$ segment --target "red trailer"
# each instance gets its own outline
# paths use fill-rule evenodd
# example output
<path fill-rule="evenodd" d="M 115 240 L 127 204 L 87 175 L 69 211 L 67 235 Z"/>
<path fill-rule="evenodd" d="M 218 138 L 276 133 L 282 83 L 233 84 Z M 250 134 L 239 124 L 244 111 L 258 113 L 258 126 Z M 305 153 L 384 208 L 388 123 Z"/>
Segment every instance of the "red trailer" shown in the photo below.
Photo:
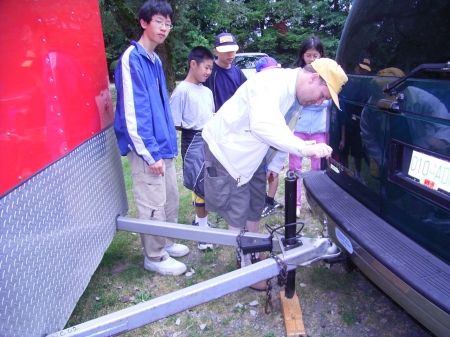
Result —
<path fill-rule="evenodd" d="M 115 221 L 117 215 L 126 215 L 127 204 L 120 158 L 112 125 L 114 115 L 110 91 L 99 9 L 98 0 L 68 1 L 38 0 L 1 0 L 0 5 L 0 49 L 2 56 L 0 64 L 0 208 L 0 336 L 41 336 L 62 329 L 116 232 Z"/>

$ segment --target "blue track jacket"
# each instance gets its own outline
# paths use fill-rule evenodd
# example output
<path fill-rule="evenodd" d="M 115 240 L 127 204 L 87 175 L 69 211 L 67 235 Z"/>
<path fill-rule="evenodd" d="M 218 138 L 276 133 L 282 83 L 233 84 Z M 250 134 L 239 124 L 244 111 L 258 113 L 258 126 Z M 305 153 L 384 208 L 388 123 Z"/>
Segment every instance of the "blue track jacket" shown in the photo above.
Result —
<path fill-rule="evenodd" d="M 172 159 L 178 154 L 176 132 L 170 107 L 166 83 L 161 61 L 155 52 L 155 64 L 149 57 L 145 49 L 134 40 L 131 45 L 123 52 L 115 71 L 115 81 L 117 93 L 117 100 L 114 127 L 120 150 L 122 155 L 126 155 L 129 151 L 134 150 L 149 166 L 161 159 Z"/>

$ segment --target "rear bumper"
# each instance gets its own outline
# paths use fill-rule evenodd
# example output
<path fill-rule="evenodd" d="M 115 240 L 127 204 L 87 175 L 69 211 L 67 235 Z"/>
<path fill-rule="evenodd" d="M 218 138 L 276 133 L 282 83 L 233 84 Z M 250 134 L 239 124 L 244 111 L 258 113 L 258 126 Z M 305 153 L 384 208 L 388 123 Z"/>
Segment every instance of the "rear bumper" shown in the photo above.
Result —
<path fill-rule="evenodd" d="M 326 175 L 316 175 L 303 179 L 309 204 L 314 213 L 323 221 L 327 220 L 329 236 L 346 254 L 361 271 L 394 300 L 431 331 L 438 336 L 450 336 L 450 266 L 434 256 L 370 211 L 336 184 Z"/>

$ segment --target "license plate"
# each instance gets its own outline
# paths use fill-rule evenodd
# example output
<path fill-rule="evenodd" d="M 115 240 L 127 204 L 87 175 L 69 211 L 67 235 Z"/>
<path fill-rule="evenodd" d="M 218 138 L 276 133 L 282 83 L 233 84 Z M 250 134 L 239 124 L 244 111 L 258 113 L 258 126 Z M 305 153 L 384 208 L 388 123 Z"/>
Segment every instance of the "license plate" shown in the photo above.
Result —
<path fill-rule="evenodd" d="M 430 156 L 420 152 L 413 150 L 412 156 L 409 167 L 408 174 L 410 176 L 417 179 L 421 184 L 435 190 L 439 189 L 450 193 L 450 162 Z"/>

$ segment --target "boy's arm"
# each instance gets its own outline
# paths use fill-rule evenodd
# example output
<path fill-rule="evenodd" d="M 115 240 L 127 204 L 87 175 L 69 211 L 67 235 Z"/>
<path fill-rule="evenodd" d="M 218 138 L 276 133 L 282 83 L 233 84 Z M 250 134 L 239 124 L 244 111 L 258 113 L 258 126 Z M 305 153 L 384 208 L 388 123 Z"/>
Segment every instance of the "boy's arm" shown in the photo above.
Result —
<path fill-rule="evenodd" d="M 216 113 L 216 110 L 214 98 L 212 93 L 211 91 L 211 97 L 212 111 L 213 117 Z"/>
<path fill-rule="evenodd" d="M 303 156 L 302 150 L 305 145 L 304 141 L 294 135 L 286 123 L 284 116 L 280 109 L 280 100 L 292 99 L 286 96 L 284 86 L 278 86 L 276 87 L 271 84 L 273 79 L 264 78 L 264 81 L 260 81 L 251 86 L 246 86 L 247 107 L 249 115 L 250 129 L 253 136 L 262 142 L 279 150 L 299 156 Z M 295 102 L 293 98 L 291 105 Z"/>
<path fill-rule="evenodd" d="M 331 156 L 331 148 L 324 143 L 316 144 L 312 145 L 295 136 L 286 124 L 283 114 L 280 109 L 280 100 L 286 100 L 286 90 L 281 86 L 276 89 L 266 77 L 264 82 L 259 82 L 251 87 L 247 87 L 248 93 L 247 107 L 249 112 L 250 130 L 253 136 L 268 145 L 285 152 L 291 153 L 298 156 L 313 156 L 318 158 Z"/>
<path fill-rule="evenodd" d="M 133 150 L 149 165 L 151 165 L 161 160 L 162 158 L 159 152 L 159 146 L 155 139 L 151 105 L 149 94 L 150 88 L 147 88 L 144 71 L 141 66 L 139 61 L 133 58 L 133 55 L 129 53 L 124 53 L 121 64 L 122 80 L 122 87 L 120 93 L 123 97 L 123 112 L 120 117 L 122 120 L 122 125 L 126 125 L 126 130 L 125 135 Z"/>
<path fill-rule="evenodd" d="M 175 127 L 177 130 L 181 130 L 183 125 L 183 113 L 185 109 L 186 99 L 185 91 L 181 83 L 175 88 L 170 98 L 170 106 Z"/>
<path fill-rule="evenodd" d="M 267 163 L 268 169 L 270 171 L 280 174 L 281 171 L 284 165 L 287 155 L 287 153 L 282 151 L 276 151 L 276 152 L 271 161 Z"/>

